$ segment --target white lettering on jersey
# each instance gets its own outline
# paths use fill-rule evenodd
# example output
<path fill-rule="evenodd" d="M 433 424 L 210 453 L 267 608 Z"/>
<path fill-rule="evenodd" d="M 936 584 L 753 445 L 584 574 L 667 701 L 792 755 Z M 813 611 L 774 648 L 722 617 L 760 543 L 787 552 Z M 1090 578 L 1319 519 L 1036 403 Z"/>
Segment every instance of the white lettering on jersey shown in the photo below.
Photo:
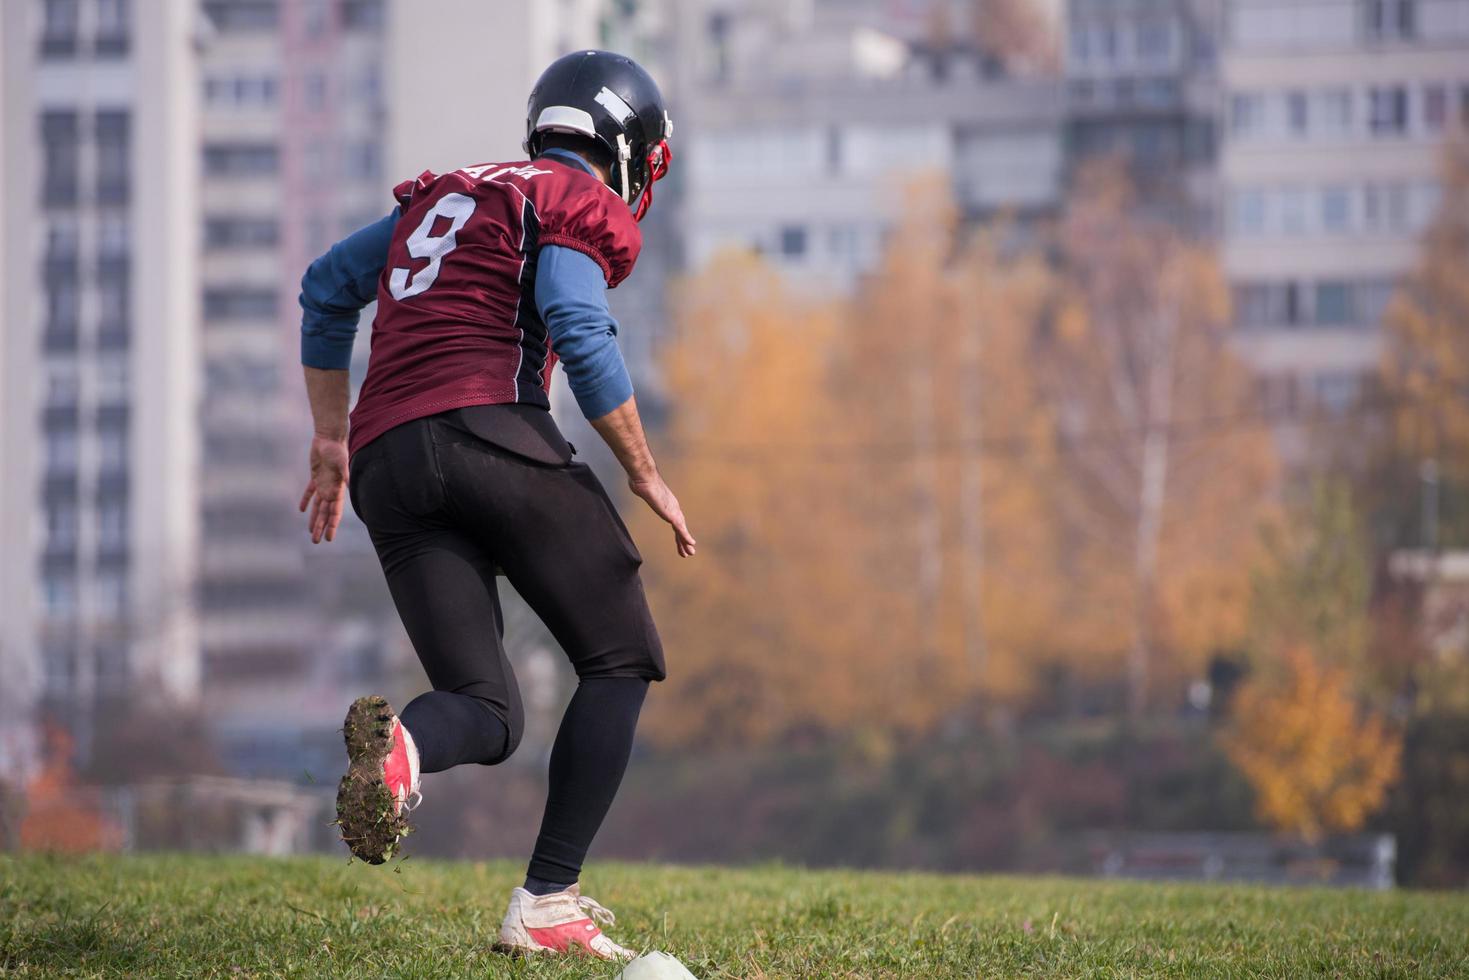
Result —
<path fill-rule="evenodd" d="M 501 167 L 497 170 L 494 164 L 465 168 L 461 171 L 474 180 L 492 181 L 507 176 L 519 177 L 528 180 L 537 175 L 553 173 L 547 170 L 539 169 L 532 165 L 528 165 L 520 167 Z"/>

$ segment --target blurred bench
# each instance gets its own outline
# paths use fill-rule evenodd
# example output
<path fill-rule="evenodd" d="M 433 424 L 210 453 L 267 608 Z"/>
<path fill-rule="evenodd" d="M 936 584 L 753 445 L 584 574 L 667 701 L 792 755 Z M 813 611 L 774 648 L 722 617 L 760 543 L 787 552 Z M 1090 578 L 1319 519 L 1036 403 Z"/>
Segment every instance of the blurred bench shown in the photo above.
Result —
<path fill-rule="evenodd" d="M 1385 889 L 1393 887 L 1396 852 L 1396 839 L 1390 834 L 1366 834 L 1328 838 L 1315 845 L 1301 840 L 1256 833 L 1150 833 L 1119 835 L 1099 832 L 1086 835 L 1085 849 L 1091 872 L 1103 877 L 1185 881 L 1232 881 L 1283 884 L 1308 884 Z"/>

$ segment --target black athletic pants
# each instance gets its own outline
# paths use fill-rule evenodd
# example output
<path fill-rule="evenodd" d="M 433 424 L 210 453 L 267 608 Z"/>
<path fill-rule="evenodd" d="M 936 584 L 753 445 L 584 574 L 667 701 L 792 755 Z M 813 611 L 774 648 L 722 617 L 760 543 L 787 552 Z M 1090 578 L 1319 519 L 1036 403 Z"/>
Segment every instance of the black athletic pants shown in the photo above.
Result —
<path fill-rule="evenodd" d="M 569 657 L 580 681 L 552 750 L 547 808 L 528 874 L 548 882 L 575 883 L 583 860 L 621 782 L 647 683 L 665 678 L 662 649 L 639 578 L 640 554 L 598 480 L 584 464 L 539 461 L 495 445 L 453 411 L 399 425 L 356 452 L 351 460 L 350 491 L 353 508 L 368 528 L 401 618 L 433 688 L 399 713 L 419 750 L 425 773 L 468 763 L 495 764 L 509 757 L 521 739 L 524 721 L 519 691 L 505 649 L 495 574 L 502 573 L 543 621 Z"/>

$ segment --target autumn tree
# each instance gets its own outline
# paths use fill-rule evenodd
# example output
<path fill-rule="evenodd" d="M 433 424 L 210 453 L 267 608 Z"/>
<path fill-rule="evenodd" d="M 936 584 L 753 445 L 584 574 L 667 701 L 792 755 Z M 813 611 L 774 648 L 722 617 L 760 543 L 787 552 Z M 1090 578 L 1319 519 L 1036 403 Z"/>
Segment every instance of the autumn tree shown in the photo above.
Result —
<path fill-rule="evenodd" d="M 1142 714 L 1159 679 L 1195 671 L 1207 655 L 1242 640 L 1249 601 L 1249 576 L 1261 526 L 1273 513 L 1275 458 L 1269 433 L 1254 415 L 1250 377 L 1229 349 L 1229 296 L 1215 256 L 1167 223 L 1143 216 L 1121 167 L 1103 163 L 1081 174 L 1059 237 L 1062 293 L 1041 366 L 1065 461 L 1057 515 L 1069 531 L 1076 620 L 1088 638 L 1085 648 L 1096 665 L 1108 669 L 1113 651 L 1123 651 L 1129 712 Z"/>
<path fill-rule="evenodd" d="M 1020 697 L 1061 613 L 1050 573 L 1054 553 L 1039 488 L 1046 484 L 1046 417 L 1027 368 L 1037 320 L 1049 290 L 1046 270 L 1035 256 L 1005 256 L 991 238 L 964 247 L 946 188 L 931 180 L 915 184 L 880 266 L 854 296 L 828 301 L 801 300 L 765 263 L 748 256 L 725 256 L 678 292 L 679 334 L 666 361 L 667 378 L 678 407 L 663 437 L 662 464 L 699 531 L 700 560 L 675 564 L 654 552 L 647 571 L 681 696 L 651 710 L 648 729 L 657 739 L 685 742 L 735 735 L 754 742 L 800 731 L 922 731 L 984 689 L 1003 697 Z M 1006 452 L 990 461 L 991 428 Z"/>
<path fill-rule="evenodd" d="M 1273 659 L 1287 649 L 1310 648 L 1327 662 L 1344 670 L 1360 684 L 1365 681 L 1373 629 L 1370 617 L 1372 577 L 1366 534 L 1349 486 L 1341 481 L 1321 481 L 1310 488 L 1308 498 L 1293 510 L 1290 520 L 1267 529 L 1264 553 L 1254 575 L 1246 649 L 1251 652 L 1255 668 L 1268 670 Z"/>
<path fill-rule="evenodd" d="M 1445 144 L 1441 171 L 1442 200 L 1438 215 L 1423 237 L 1417 266 L 1409 273 L 1385 315 L 1385 343 L 1380 376 L 1386 402 L 1394 408 L 1387 440 L 1389 461 L 1405 479 L 1393 482 L 1387 503 L 1409 502 L 1416 517 L 1418 494 L 1401 492 L 1408 485 L 1416 489 L 1422 463 L 1429 460 L 1435 469 L 1440 498 L 1451 503 L 1469 495 L 1469 276 L 1464 273 L 1469 267 L 1469 141 L 1462 139 Z M 1469 507 L 1445 508 L 1444 541 L 1469 542 Z M 1417 544 L 1421 539 L 1414 526 L 1411 540 Z"/>
<path fill-rule="evenodd" d="M 1307 647 L 1294 647 L 1285 654 L 1278 676 L 1252 678 L 1236 692 L 1230 727 L 1222 739 L 1226 754 L 1255 790 L 1257 815 L 1273 827 L 1315 841 L 1326 833 L 1357 831 L 1383 803 L 1388 789 L 1398 775 L 1402 741 L 1376 717 L 1359 710 L 1347 671 L 1322 665 Z"/>
<path fill-rule="evenodd" d="M 976 706 L 1024 706 L 1057 663 L 1103 679 L 1119 668 L 1115 652 L 1132 647 L 1137 710 L 1150 673 L 1183 675 L 1216 648 L 1237 644 L 1243 632 L 1256 525 L 1268 509 L 1273 460 L 1263 431 L 1230 425 L 1248 386 L 1223 343 L 1224 290 L 1209 256 L 1129 214 L 1124 196 L 1083 198 L 1058 268 L 1033 238 L 961 228 L 945 180 L 915 180 L 878 266 L 848 298 L 804 299 L 758 258 L 727 255 L 679 291 L 676 337 L 665 367 L 675 410 L 660 441 L 663 465 L 699 531 L 700 561 L 676 564 L 655 550 L 647 572 L 680 695 L 651 710 L 649 732 L 666 741 L 761 741 L 799 732 L 920 732 Z"/>

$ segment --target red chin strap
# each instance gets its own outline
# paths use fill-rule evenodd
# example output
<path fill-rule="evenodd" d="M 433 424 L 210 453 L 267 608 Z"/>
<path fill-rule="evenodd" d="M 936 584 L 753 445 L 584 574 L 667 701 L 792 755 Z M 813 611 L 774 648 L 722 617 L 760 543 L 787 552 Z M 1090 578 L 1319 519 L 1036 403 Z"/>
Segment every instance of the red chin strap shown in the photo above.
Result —
<path fill-rule="evenodd" d="M 648 181 L 634 211 L 635 220 L 640 222 L 650 208 L 653 198 L 653 184 L 667 175 L 672 156 L 671 150 L 666 139 L 660 141 L 650 149 L 647 158 L 649 174 Z"/>

